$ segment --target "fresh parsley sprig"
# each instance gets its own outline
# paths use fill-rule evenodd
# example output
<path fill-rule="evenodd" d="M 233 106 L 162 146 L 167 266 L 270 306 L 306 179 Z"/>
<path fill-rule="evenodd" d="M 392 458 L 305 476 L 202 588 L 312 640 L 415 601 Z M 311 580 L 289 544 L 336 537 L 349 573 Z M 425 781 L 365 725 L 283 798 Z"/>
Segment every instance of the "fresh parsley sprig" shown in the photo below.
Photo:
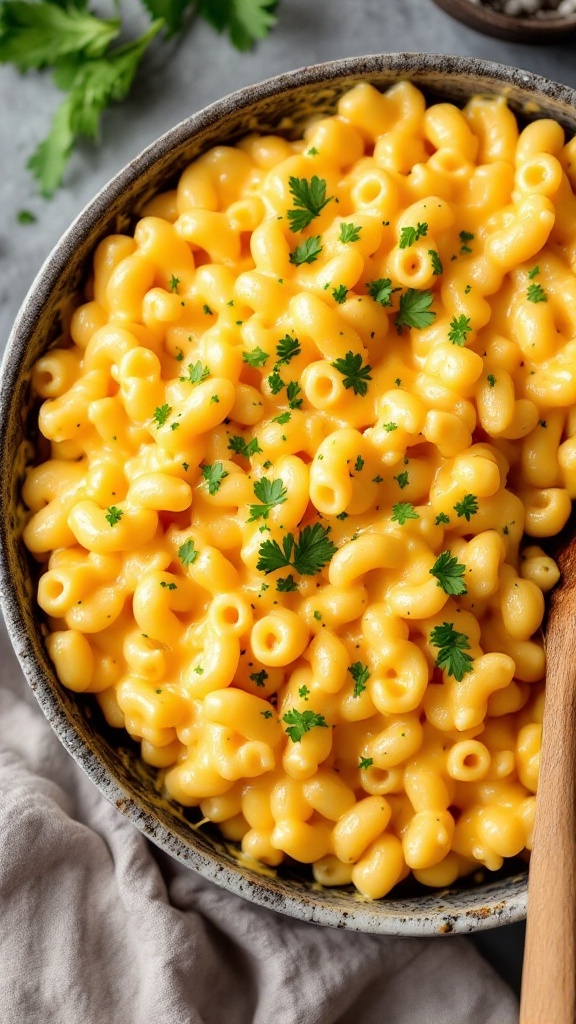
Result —
<path fill-rule="evenodd" d="M 365 396 L 368 389 L 368 382 L 372 380 L 370 373 L 372 367 L 367 364 L 362 366 L 362 355 L 348 351 L 344 358 L 338 358 L 331 365 L 344 376 L 343 384 L 346 389 L 352 388 L 355 395 Z"/>
<path fill-rule="evenodd" d="M 290 227 L 293 232 L 299 232 L 303 230 L 318 216 L 324 208 L 334 197 L 326 197 L 327 181 L 314 174 L 310 180 L 291 176 L 288 181 L 289 190 L 294 200 L 294 209 L 289 210 L 287 214 Z"/>
<path fill-rule="evenodd" d="M 454 677 L 457 681 L 461 681 L 464 675 L 472 671 L 473 658 L 466 652 L 470 647 L 469 639 L 466 634 L 456 631 L 453 623 L 442 622 L 442 625 L 434 627 L 429 636 L 430 643 L 439 649 L 436 661 L 437 667 L 446 670 L 447 674 Z"/>
<path fill-rule="evenodd" d="M 329 538 L 330 527 L 324 528 L 318 523 L 304 527 L 300 532 L 296 542 L 292 533 L 286 534 L 282 540 L 282 548 L 276 540 L 267 539 L 260 545 L 257 570 L 268 574 L 276 570 L 291 566 L 301 575 L 315 575 L 330 561 L 337 549 Z"/>
<path fill-rule="evenodd" d="M 430 574 L 436 578 L 438 586 L 447 594 L 453 596 L 459 596 L 467 593 L 467 589 L 462 577 L 466 570 L 466 566 L 458 561 L 457 556 L 452 556 L 448 549 L 439 555 L 433 566 L 430 570 Z"/>
<path fill-rule="evenodd" d="M 424 222 L 418 222 L 416 227 L 412 226 L 406 226 L 401 229 L 399 243 L 399 248 L 402 249 L 413 246 L 418 239 L 427 236 L 428 224 Z"/>
<path fill-rule="evenodd" d="M 277 506 L 284 503 L 287 499 L 287 490 L 281 478 L 270 481 L 266 477 L 254 483 L 254 493 L 259 502 L 249 506 L 250 516 L 247 521 L 249 523 L 262 519 L 267 520 L 272 509 Z"/>
<path fill-rule="evenodd" d="M 282 721 L 288 725 L 286 732 L 293 743 L 300 742 L 303 736 L 313 728 L 318 727 L 328 728 L 329 727 L 323 715 L 315 713 L 310 709 L 301 712 L 294 708 L 286 712 L 283 716 Z"/>
<path fill-rule="evenodd" d="M 398 328 L 400 333 L 405 326 L 420 329 L 430 326 L 436 317 L 436 313 L 429 309 L 433 301 L 433 295 L 431 291 L 422 291 L 413 288 L 409 288 L 400 296 L 398 314 L 394 322 Z"/>

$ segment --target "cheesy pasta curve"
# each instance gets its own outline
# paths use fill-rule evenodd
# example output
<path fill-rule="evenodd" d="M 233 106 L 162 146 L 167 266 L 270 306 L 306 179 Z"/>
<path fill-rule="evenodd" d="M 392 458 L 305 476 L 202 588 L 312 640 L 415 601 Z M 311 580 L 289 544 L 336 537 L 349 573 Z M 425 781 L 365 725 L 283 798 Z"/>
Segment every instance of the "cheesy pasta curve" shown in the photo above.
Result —
<path fill-rule="evenodd" d="M 73 691 L 94 693 L 108 722 L 135 737 L 168 796 L 210 820 L 251 859 L 275 867 L 288 858 L 311 865 L 318 884 L 355 886 L 364 896 L 380 899 L 411 872 L 424 885 L 445 886 L 482 865 L 491 871 L 531 847 L 541 731 L 545 661 L 541 633 L 545 594 L 558 581 L 558 568 L 538 544 L 564 527 L 576 494 L 576 150 L 557 123 L 542 118 L 521 129 L 502 97 L 473 96 L 462 110 L 446 102 L 428 106 L 416 87 L 402 80 L 384 93 L 362 82 L 341 97 L 336 114 L 310 123 L 299 141 L 259 134 L 208 151 L 183 171 L 176 188 L 150 200 L 131 235 L 110 235 L 97 246 L 84 300 L 71 316 L 69 334 L 38 360 L 31 375 L 50 458 L 28 469 L 22 495 L 30 512 L 23 540 L 41 566 L 37 600 L 48 622 L 47 647 L 61 682 Z"/>

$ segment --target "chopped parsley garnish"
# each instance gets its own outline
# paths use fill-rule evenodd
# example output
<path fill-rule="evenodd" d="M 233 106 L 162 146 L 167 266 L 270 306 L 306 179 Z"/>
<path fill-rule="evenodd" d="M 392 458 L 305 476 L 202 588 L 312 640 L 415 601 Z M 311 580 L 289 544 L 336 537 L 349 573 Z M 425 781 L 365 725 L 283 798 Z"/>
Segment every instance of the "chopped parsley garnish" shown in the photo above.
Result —
<path fill-rule="evenodd" d="M 277 416 L 272 418 L 272 422 L 279 423 L 277 424 L 284 425 L 291 420 L 291 414 L 289 411 L 285 411 Z"/>
<path fill-rule="evenodd" d="M 305 701 L 307 701 L 311 691 L 305 684 L 298 688 L 298 695 Z"/>
<path fill-rule="evenodd" d="M 368 381 L 372 380 L 370 374 L 371 366 L 367 364 L 363 367 L 361 354 L 355 354 L 349 350 L 344 358 L 340 358 L 334 361 L 331 365 L 341 373 L 344 377 L 343 384 L 346 389 L 352 388 L 355 395 L 365 396 L 368 389 Z"/>
<path fill-rule="evenodd" d="M 317 621 L 322 621 L 322 615 L 320 611 L 319 610 L 315 610 L 313 614 L 314 619 Z"/>
<path fill-rule="evenodd" d="M 273 718 L 273 714 L 271 710 L 268 709 L 261 712 L 260 711 L 261 716 L 267 719 Z"/>
<path fill-rule="evenodd" d="M 287 396 L 290 408 L 294 410 L 301 407 L 303 400 L 302 398 L 298 397 L 301 393 L 301 388 L 298 382 L 292 380 L 287 387 Z"/>
<path fill-rule="evenodd" d="M 453 623 L 444 622 L 442 625 L 434 627 L 429 636 L 430 643 L 440 649 L 435 663 L 440 669 L 445 669 L 448 675 L 454 677 L 457 681 L 461 681 L 465 675 L 471 671 L 473 659 L 467 652 L 470 647 L 469 639 L 465 634 L 454 630 Z"/>
<path fill-rule="evenodd" d="M 398 429 L 398 427 L 396 423 L 391 421 L 382 425 L 384 430 L 388 433 L 392 432 L 397 429 Z"/>
<path fill-rule="evenodd" d="M 404 525 L 409 520 L 416 520 L 420 518 L 419 514 L 415 510 L 414 505 L 408 502 L 406 503 L 398 503 L 393 505 L 391 521 L 399 523 L 399 525 Z"/>
<path fill-rule="evenodd" d="M 468 253 L 472 253 L 472 249 L 466 244 L 471 241 L 475 238 L 474 234 L 463 230 L 459 232 L 459 237 L 461 244 L 460 254 Z"/>
<path fill-rule="evenodd" d="M 394 288 L 390 279 L 387 278 L 383 279 L 378 279 L 367 283 L 367 290 L 370 296 L 377 302 L 386 307 L 392 305 L 391 297 L 393 293 L 402 290 L 398 287 Z"/>
<path fill-rule="evenodd" d="M 308 525 L 301 530 L 296 542 L 292 533 L 286 534 L 282 540 L 282 549 L 276 540 L 267 539 L 259 547 L 259 558 L 256 569 L 266 574 L 285 567 L 291 566 L 301 575 L 315 575 L 327 564 L 336 552 L 337 548 L 329 538 L 330 527 L 324 528 L 318 522 L 313 525 Z"/>
<path fill-rule="evenodd" d="M 188 566 L 194 563 L 198 556 L 198 551 L 195 546 L 194 542 L 190 537 L 178 548 L 178 556 L 184 566 Z"/>
<path fill-rule="evenodd" d="M 288 183 L 290 192 L 294 200 L 294 209 L 289 210 L 287 214 L 290 227 L 293 232 L 300 232 L 310 224 L 315 218 L 319 216 L 323 208 L 330 202 L 333 197 L 326 197 L 326 180 L 313 175 L 311 179 L 290 177 Z"/>
<path fill-rule="evenodd" d="M 449 518 L 445 513 L 441 512 L 436 517 L 435 521 L 435 525 L 449 524 L 450 520 Z"/>
<path fill-rule="evenodd" d="M 333 289 L 331 293 L 335 301 L 339 304 L 343 304 L 347 298 L 348 290 L 345 285 L 341 284 L 336 288 Z"/>
<path fill-rule="evenodd" d="M 361 770 L 365 770 L 373 766 L 373 757 L 367 757 L 363 758 L 361 757 L 359 762 L 358 769 Z"/>
<path fill-rule="evenodd" d="M 254 504 L 250 505 L 250 516 L 247 522 L 254 522 L 261 518 L 266 520 L 274 507 L 283 503 L 287 500 L 287 490 L 282 480 L 278 479 L 271 481 L 266 478 L 262 479 L 254 483 L 254 493 L 261 504 Z"/>
<path fill-rule="evenodd" d="M 106 512 L 105 517 L 111 527 L 115 525 L 119 522 L 123 515 L 123 510 L 115 506 L 108 507 Z"/>
<path fill-rule="evenodd" d="M 532 280 L 539 274 L 540 270 L 539 265 L 535 265 L 528 273 L 528 277 L 531 281 Z"/>
<path fill-rule="evenodd" d="M 409 478 L 408 471 L 404 471 L 393 477 L 394 480 L 396 480 L 400 488 L 403 489 L 407 486 L 409 482 Z"/>
<path fill-rule="evenodd" d="M 283 578 L 278 578 L 276 582 L 276 590 L 279 592 L 293 592 L 298 590 L 298 586 L 291 573 L 287 577 Z"/>
<path fill-rule="evenodd" d="M 261 671 L 250 674 L 249 679 L 254 682 L 256 686 L 261 687 L 265 686 L 265 680 L 268 679 L 268 674 L 266 670 L 262 669 Z"/>
<path fill-rule="evenodd" d="M 264 367 L 269 357 L 269 354 L 265 352 L 258 346 L 249 352 L 243 352 L 243 362 L 253 367 Z"/>
<path fill-rule="evenodd" d="M 286 732 L 292 741 L 295 743 L 300 741 L 305 733 L 309 732 L 314 727 L 329 727 L 323 715 L 316 713 L 309 709 L 301 712 L 296 709 L 292 709 L 285 713 L 282 719 L 288 726 Z"/>
<path fill-rule="evenodd" d="M 177 584 L 173 582 L 168 582 L 163 580 L 161 581 L 160 582 L 160 586 L 171 591 L 173 591 L 177 588 Z"/>
<path fill-rule="evenodd" d="M 467 334 L 471 333 L 472 329 L 470 325 L 470 319 L 463 314 L 459 316 L 454 316 L 450 324 L 450 329 L 448 334 L 448 338 L 452 343 L 460 346 L 464 346 L 466 342 L 466 338 Z"/>
<path fill-rule="evenodd" d="M 360 472 L 362 469 L 365 463 L 364 459 L 359 455 L 358 455 L 355 461 L 355 468 L 356 472 Z"/>
<path fill-rule="evenodd" d="M 432 324 L 436 316 L 435 312 L 429 309 L 433 301 L 433 295 L 431 291 L 421 291 L 413 288 L 409 288 L 400 296 L 398 314 L 394 322 L 401 332 L 404 326 L 422 329 Z"/>
<path fill-rule="evenodd" d="M 248 459 L 254 455 L 262 452 L 256 437 L 255 437 L 248 443 L 240 436 L 236 435 L 229 438 L 228 449 L 234 453 Z"/>
<path fill-rule="evenodd" d="M 288 364 L 293 357 L 297 356 L 301 353 L 301 349 L 299 340 L 290 336 L 288 333 L 286 336 L 277 343 L 276 350 L 278 358 L 278 365 L 284 364 Z"/>
<path fill-rule="evenodd" d="M 319 234 L 310 238 L 299 244 L 289 255 L 289 262 L 295 265 L 301 265 L 305 263 L 310 264 L 316 261 L 322 250 L 322 246 Z"/>
<path fill-rule="evenodd" d="M 402 249 L 412 246 L 419 238 L 426 236 L 428 227 L 427 223 L 418 222 L 416 227 L 410 226 L 403 227 L 400 233 L 399 248 Z"/>
<path fill-rule="evenodd" d="M 218 395 L 216 394 L 215 394 L 211 396 L 210 402 L 213 403 L 218 404 L 220 400 Z"/>
<path fill-rule="evenodd" d="M 354 681 L 353 697 L 358 698 L 366 689 L 366 684 L 370 676 L 370 672 L 367 666 L 362 664 L 359 660 L 348 667 L 348 671 L 351 675 Z"/>
<path fill-rule="evenodd" d="M 222 462 L 219 461 L 212 464 L 206 465 L 202 467 L 202 474 L 205 481 L 207 482 L 209 494 L 213 495 L 217 493 L 223 480 L 229 475 L 224 469 Z"/>
<path fill-rule="evenodd" d="M 352 223 L 340 223 L 340 242 L 347 243 L 359 241 L 360 233 L 363 227 L 359 226 L 356 226 Z"/>
<path fill-rule="evenodd" d="M 496 379 L 495 375 L 491 373 L 492 374 L 488 374 L 487 379 L 488 382 L 490 387 L 492 388 L 494 387 L 496 383 Z"/>
<path fill-rule="evenodd" d="M 456 503 L 453 507 L 456 512 L 458 517 L 464 517 L 469 522 L 472 515 L 478 511 L 478 501 L 475 495 L 470 494 L 466 494 L 461 501 Z"/>
<path fill-rule="evenodd" d="M 433 275 L 437 276 L 443 274 L 443 266 L 439 254 L 436 250 L 431 249 L 427 251 L 431 259 Z"/>
<path fill-rule="evenodd" d="M 170 280 L 170 290 L 177 294 L 178 292 L 178 287 L 180 283 L 180 279 L 172 274 Z"/>
<path fill-rule="evenodd" d="M 271 391 L 273 395 L 278 394 L 285 386 L 284 382 L 276 370 L 268 376 L 267 381 Z"/>
<path fill-rule="evenodd" d="M 547 302 L 547 296 L 542 286 L 537 283 L 531 283 L 528 288 L 527 293 L 527 300 L 533 303 Z"/>
<path fill-rule="evenodd" d="M 155 409 L 153 415 L 153 421 L 156 423 L 157 427 L 161 426 L 165 424 L 173 408 L 168 404 L 164 404 Z"/>
<path fill-rule="evenodd" d="M 204 314 L 209 315 L 213 315 L 213 312 L 211 308 L 206 304 L 203 305 L 203 310 Z"/>
<path fill-rule="evenodd" d="M 449 549 L 440 554 L 433 566 L 429 571 L 437 580 L 437 585 L 447 594 L 453 596 L 459 596 L 467 593 L 467 589 L 462 577 L 466 570 L 466 566 L 458 562 L 457 557 L 451 555 Z"/>
<path fill-rule="evenodd" d="M 181 382 L 188 381 L 194 384 L 202 383 L 210 374 L 210 371 L 208 367 L 204 365 L 199 361 L 194 364 L 190 363 L 188 366 L 188 377 L 183 376 L 179 378 Z"/>

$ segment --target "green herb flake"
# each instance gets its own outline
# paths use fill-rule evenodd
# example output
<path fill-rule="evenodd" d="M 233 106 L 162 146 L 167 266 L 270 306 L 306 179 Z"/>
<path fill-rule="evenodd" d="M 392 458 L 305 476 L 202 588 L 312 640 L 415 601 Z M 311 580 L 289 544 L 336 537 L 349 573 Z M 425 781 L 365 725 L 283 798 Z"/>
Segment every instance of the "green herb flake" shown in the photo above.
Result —
<path fill-rule="evenodd" d="M 396 522 L 400 525 L 404 525 L 409 520 L 416 520 L 420 518 L 419 514 L 415 510 L 414 505 L 408 502 L 406 503 L 398 503 L 393 505 L 391 520 L 392 522 Z"/>
<path fill-rule="evenodd" d="M 353 697 L 356 698 L 360 696 L 366 689 L 366 684 L 371 674 L 367 666 L 358 661 L 348 667 L 348 671 L 351 675 L 354 681 Z"/>
<path fill-rule="evenodd" d="M 178 556 L 180 560 L 185 567 L 194 564 L 198 556 L 198 551 L 195 546 L 194 542 L 190 537 L 178 548 Z"/>
<path fill-rule="evenodd" d="M 123 515 L 123 510 L 115 506 L 109 506 L 106 511 L 105 518 L 108 522 L 111 527 L 115 526 L 121 519 Z"/>
<path fill-rule="evenodd" d="M 291 176 L 288 181 L 289 190 L 294 200 L 294 208 L 287 212 L 290 229 L 294 232 L 300 232 L 310 224 L 321 212 L 333 197 L 326 197 L 326 180 L 314 175 L 309 179 Z"/>
<path fill-rule="evenodd" d="M 230 474 L 224 469 L 222 461 L 219 461 L 202 467 L 202 475 L 208 487 L 208 491 L 210 495 L 214 495 L 219 491 L 222 481 Z"/>
<path fill-rule="evenodd" d="M 466 570 L 466 566 L 458 561 L 457 556 L 452 556 L 448 549 L 439 555 L 433 566 L 428 572 L 436 578 L 437 584 L 446 594 L 453 596 L 460 596 L 467 593 L 467 589 L 462 577 Z"/>
<path fill-rule="evenodd" d="M 296 709 L 292 709 L 284 714 L 282 721 L 288 725 L 286 732 L 290 738 L 295 743 L 301 741 L 302 737 L 314 727 L 321 727 L 328 728 L 328 724 L 325 720 L 324 716 L 316 713 L 309 709 L 301 712 Z"/>
<path fill-rule="evenodd" d="M 449 676 L 453 676 L 458 682 L 462 681 L 464 675 L 472 671 L 472 658 L 467 652 L 470 647 L 469 639 L 465 634 L 454 630 L 454 623 L 443 622 L 442 625 L 436 626 L 431 632 L 429 638 L 431 644 L 440 649 L 436 661 L 437 667 L 445 670 Z"/>

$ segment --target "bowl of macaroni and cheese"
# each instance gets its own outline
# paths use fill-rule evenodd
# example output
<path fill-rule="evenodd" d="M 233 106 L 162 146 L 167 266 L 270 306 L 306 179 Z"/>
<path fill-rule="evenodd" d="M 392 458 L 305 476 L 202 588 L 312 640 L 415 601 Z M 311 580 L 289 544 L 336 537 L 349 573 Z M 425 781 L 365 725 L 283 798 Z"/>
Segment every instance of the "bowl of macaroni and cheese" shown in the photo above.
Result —
<path fill-rule="evenodd" d="M 17 319 L 2 368 L 2 605 L 16 651 L 40 705 L 65 746 L 105 795 L 163 850 L 233 892 L 298 918 L 358 930 L 407 935 L 463 932 L 521 919 L 526 911 L 526 866 L 533 828 L 545 675 L 542 623 L 546 595 L 560 575 L 545 543 L 566 525 L 576 493 L 576 185 L 574 92 L 531 74 L 468 58 L 399 54 L 356 58 L 299 70 L 237 92 L 179 124 L 135 159 L 83 211 L 45 262 Z"/>

